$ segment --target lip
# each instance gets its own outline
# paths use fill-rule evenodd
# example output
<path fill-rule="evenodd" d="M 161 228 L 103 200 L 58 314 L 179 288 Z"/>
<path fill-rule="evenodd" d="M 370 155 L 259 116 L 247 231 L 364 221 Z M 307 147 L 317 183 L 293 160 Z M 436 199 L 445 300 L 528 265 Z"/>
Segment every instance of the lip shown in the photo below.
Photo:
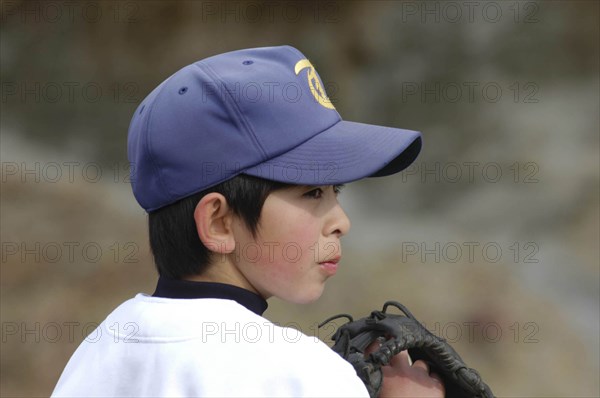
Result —
<path fill-rule="evenodd" d="M 338 264 L 341 258 L 341 256 L 337 256 L 333 258 L 319 263 L 321 267 L 321 269 L 325 271 L 326 273 L 330 275 L 334 275 L 337 271 L 338 267 Z"/>

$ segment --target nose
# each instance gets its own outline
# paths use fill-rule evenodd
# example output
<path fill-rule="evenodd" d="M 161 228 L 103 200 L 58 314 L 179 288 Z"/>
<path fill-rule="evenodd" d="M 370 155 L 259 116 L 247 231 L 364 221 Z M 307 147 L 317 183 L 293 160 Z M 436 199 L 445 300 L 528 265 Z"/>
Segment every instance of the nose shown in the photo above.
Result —
<path fill-rule="evenodd" d="M 350 229 L 351 225 L 350 220 L 343 209 L 339 203 L 335 203 L 337 204 L 332 208 L 330 222 L 327 228 L 328 234 L 334 234 L 338 236 L 338 238 L 348 233 Z"/>

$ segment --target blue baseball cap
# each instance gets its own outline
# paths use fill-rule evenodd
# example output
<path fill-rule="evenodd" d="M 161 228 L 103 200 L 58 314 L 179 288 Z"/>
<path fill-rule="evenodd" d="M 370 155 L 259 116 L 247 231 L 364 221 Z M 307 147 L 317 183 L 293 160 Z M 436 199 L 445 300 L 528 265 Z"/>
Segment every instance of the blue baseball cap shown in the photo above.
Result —
<path fill-rule="evenodd" d="M 314 66 L 301 52 L 289 45 L 239 50 L 209 57 L 182 68 L 156 87 L 137 107 L 130 124 L 128 138 L 128 157 L 131 164 L 131 180 L 134 196 L 144 209 L 150 212 L 216 185 L 239 174 L 245 174 L 283 183 L 307 185 L 329 185 L 346 183 L 367 177 L 384 176 L 401 171 L 413 162 L 421 149 L 421 134 L 415 131 L 343 121 L 326 93 Z"/>

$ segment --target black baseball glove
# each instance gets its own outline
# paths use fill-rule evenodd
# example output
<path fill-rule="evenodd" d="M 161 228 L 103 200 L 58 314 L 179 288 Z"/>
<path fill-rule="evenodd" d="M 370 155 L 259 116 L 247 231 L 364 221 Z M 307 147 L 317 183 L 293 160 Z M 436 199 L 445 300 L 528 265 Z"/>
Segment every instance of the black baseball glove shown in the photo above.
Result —
<path fill-rule="evenodd" d="M 467 366 L 456 351 L 443 339 L 431 333 L 401 304 L 393 301 L 387 301 L 381 311 L 373 311 L 370 316 L 354 321 L 350 315 L 342 314 L 329 318 L 318 326 L 320 327 L 337 318 L 347 317 L 350 321 L 338 328 L 332 337 L 334 344 L 332 349 L 353 365 L 358 375 L 364 383 L 371 397 L 377 397 L 383 383 L 382 366 L 388 365 L 393 356 L 407 349 L 412 361 L 423 360 L 428 363 L 431 371 L 437 373 L 443 380 L 447 398 L 495 398 L 490 389 L 482 380 L 477 371 Z M 383 342 L 378 350 L 367 355 L 363 351 L 376 340 Z M 401 310 L 405 315 L 386 313 L 387 306 L 394 306 Z"/>

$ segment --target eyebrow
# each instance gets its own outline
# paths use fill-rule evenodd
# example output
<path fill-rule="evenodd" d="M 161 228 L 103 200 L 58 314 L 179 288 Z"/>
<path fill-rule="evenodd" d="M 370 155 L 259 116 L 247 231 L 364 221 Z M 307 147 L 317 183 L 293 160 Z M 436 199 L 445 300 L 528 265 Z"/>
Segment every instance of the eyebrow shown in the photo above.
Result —
<path fill-rule="evenodd" d="M 344 183 L 340 184 L 332 184 L 312 185 L 296 185 L 295 188 L 300 189 L 311 189 L 322 188 L 331 186 L 335 188 L 342 189 L 347 184 L 342 184 Z"/>

